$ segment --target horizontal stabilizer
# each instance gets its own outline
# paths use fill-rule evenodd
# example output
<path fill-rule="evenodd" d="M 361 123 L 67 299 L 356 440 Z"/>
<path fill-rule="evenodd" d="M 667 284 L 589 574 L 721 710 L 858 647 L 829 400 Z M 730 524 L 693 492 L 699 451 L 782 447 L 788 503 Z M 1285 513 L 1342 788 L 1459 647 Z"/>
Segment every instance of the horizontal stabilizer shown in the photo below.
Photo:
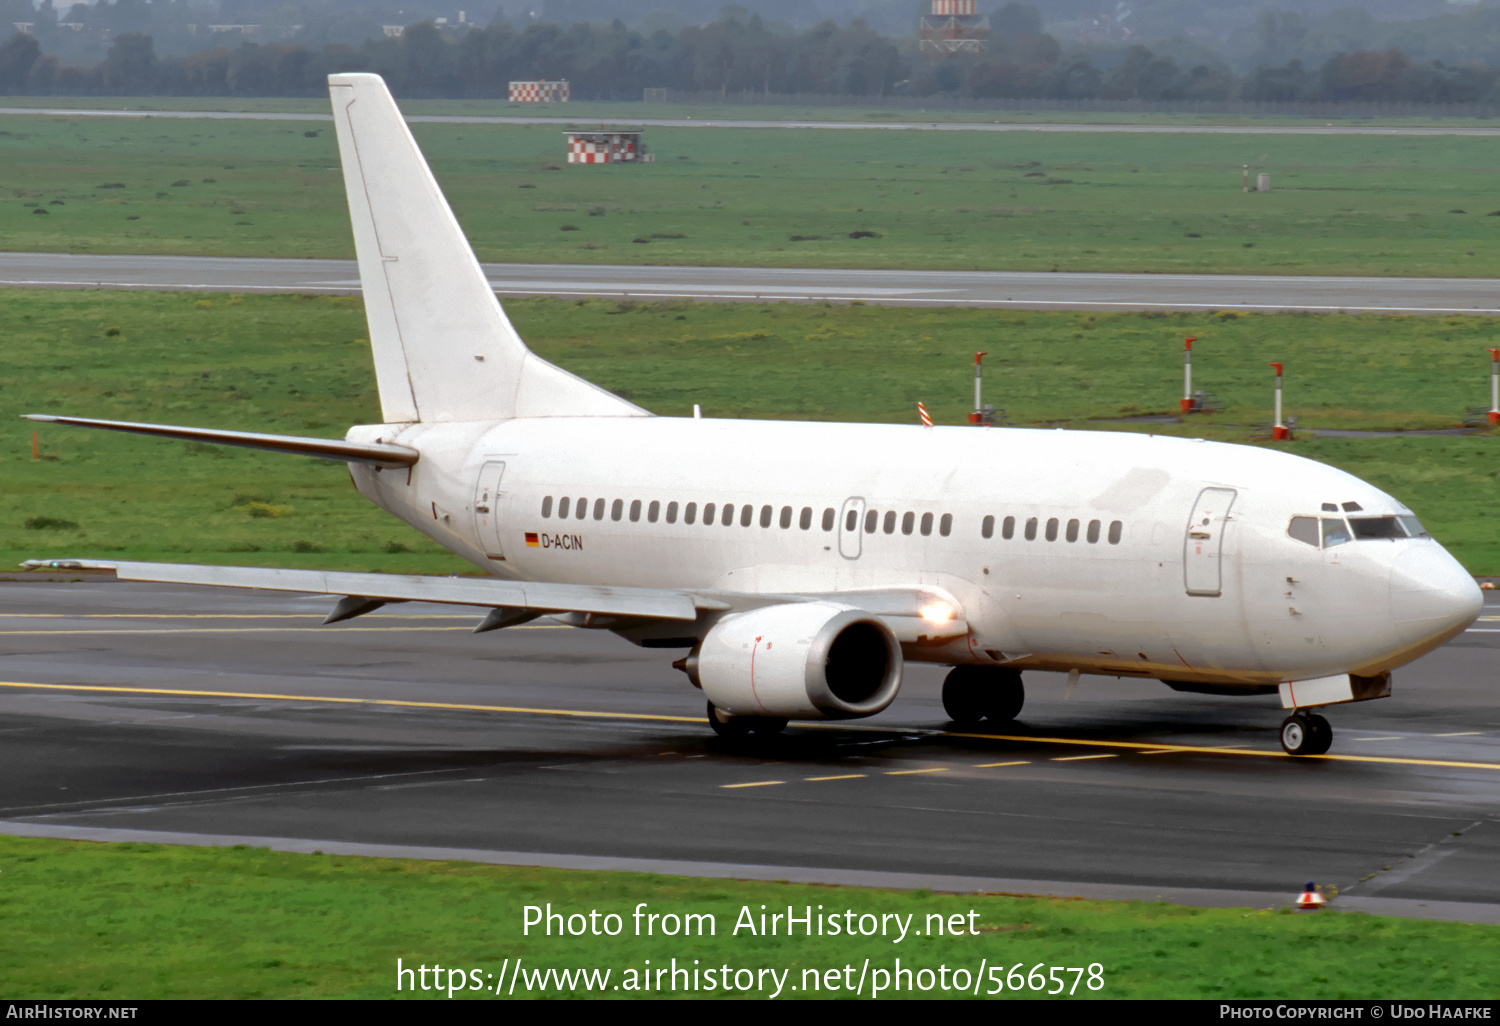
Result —
<path fill-rule="evenodd" d="M 139 562 L 80 560 L 33 560 L 22 565 L 30 569 L 52 568 L 115 570 L 118 579 L 180 584 L 221 586 L 358 597 L 359 601 L 419 601 L 528 610 L 544 613 L 564 612 L 689 621 L 696 620 L 699 608 L 722 609 L 725 604 L 674 590 L 424 576 Z"/>
<path fill-rule="evenodd" d="M 294 454 L 353 463 L 360 463 L 392 468 L 414 465 L 420 453 L 408 447 L 383 443 L 358 443 L 349 441 L 129 422 L 121 422 L 40 414 L 22 415 L 32 421 L 65 424 Z"/>

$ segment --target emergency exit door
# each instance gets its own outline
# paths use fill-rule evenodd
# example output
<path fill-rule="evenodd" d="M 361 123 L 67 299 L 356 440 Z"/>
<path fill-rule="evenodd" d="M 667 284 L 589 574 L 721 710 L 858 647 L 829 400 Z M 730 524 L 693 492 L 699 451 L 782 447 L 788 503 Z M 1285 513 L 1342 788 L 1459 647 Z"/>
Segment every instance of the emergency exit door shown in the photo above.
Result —
<path fill-rule="evenodd" d="M 488 558 L 498 561 L 505 559 L 500 535 L 503 493 L 501 487 L 506 464 L 502 461 L 491 461 L 484 464 L 476 488 L 474 510 L 477 537 Z"/>
<path fill-rule="evenodd" d="M 1199 495 L 1187 525 L 1184 552 L 1184 570 L 1186 591 L 1191 596 L 1219 596 L 1221 592 L 1221 564 L 1224 535 L 1228 525 L 1230 509 L 1237 493 L 1234 489 L 1218 488 L 1206 488 Z"/>
<path fill-rule="evenodd" d="M 839 551 L 846 559 L 857 559 L 861 554 L 862 539 L 861 534 L 861 524 L 865 508 L 865 500 L 860 497 L 851 497 L 845 501 L 841 510 L 838 527 L 839 531 Z"/>

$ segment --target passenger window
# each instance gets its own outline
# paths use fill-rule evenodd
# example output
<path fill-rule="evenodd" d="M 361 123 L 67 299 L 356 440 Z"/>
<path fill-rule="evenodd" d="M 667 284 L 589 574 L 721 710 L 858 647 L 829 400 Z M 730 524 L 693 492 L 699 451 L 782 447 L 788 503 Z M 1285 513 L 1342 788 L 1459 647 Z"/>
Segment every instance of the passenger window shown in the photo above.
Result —
<path fill-rule="evenodd" d="M 834 508 L 825 508 L 822 518 L 822 528 L 825 532 L 833 530 L 835 523 L 836 514 Z"/>
<path fill-rule="evenodd" d="M 1076 519 L 1070 519 L 1067 524 L 1065 537 L 1067 542 L 1072 543 L 1078 540 L 1080 522 Z"/>
<path fill-rule="evenodd" d="M 799 528 L 805 531 L 810 529 L 812 521 L 812 507 L 804 507 L 801 512 L 799 519 Z"/>
<path fill-rule="evenodd" d="M 782 509 L 779 520 L 779 526 L 783 529 L 790 529 L 793 516 L 793 508 L 785 505 Z"/>
<path fill-rule="evenodd" d="M 679 505 L 678 501 L 670 501 L 667 507 L 666 514 L 666 522 L 673 525 L 677 520 Z"/>
<path fill-rule="evenodd" d="M 1008 540 L 1012 539 L 1014 535 L 1015 523 L 1015 518 L 1012 516 L 1006 516 L 1002 523 L 1002 538 Z"/>
<path fill-rule="evenodd" d="M 586 518 L 588 510 L 588 500 L 584 497 L 579 497 L 576 501 L 576 518 L 582 520 Z"/>
<path fill-rule="evenodd" d="M 1059 521 L 1057 518 L 1049 518 L 1046 525 L 1046 540 L 1050 542 L 1057 540 Z"/>
<path fill-rule="evenodd" d="M 653 523 L 657 522 L 660 512 L 660 502 L 654 499 L 650 504 L 647 511 L 647 518 L 648 522 Z"/>
<path fill-rule="evenodd" d="M 896 525 L 896 515 L 895 511 L 888 511 L 885 513 L 883 527 L 884 533 L 889 534 L 894 533 Z"/>
<path fill-rule="evenodd" d="M 903 535 L 908 535 L 912 534 L 915 526 L 915 514 L 909 510 L 902 516 L 902 531 Z"/>
<path fill-rule="evenodd" d="M 569 497 L 564 496 L 559 500 L 558 507 L 558 518 L 563 519 L 568 517 L 570 511 L 571 501 Z"/>
<path fill-rule="evenodd" d="M 994 522 L 995 518 L 991 515 L 986 515 L 982 521 L 981 533 L 983 538 L 988 539 L 993 536 Z"/>
<path fill-rule="evenodd" d="M 1316 548 L 1320 545 L 1318 521 L 1316 517 L 1299 516 L 1291 518 L 1287 533 L 1293 539 Z"/>
<path fill-rule="evenodd" d="M 950 535 L 952 529 L 953 519 L 952 515 L 944 513 L 941 517 L 939 524 L 939 532 L 941 536 L 946 537 Z"/>
<path fill-rule="evenodd" d="M 773 517 L 773 507 L 769 505 L 764 505 L 761 510 L 760 515 L 760 526 L 763 528 L 770 528 Z"/>
<path fill-rule="evenodd" d="M 878 525 L 878 513 L 873 510 L 869 510 L 866 515 L 864 529 L 866 534 L 874 534 Z"/>
<path fill-rule="evenodd" d="M 1111 544 L 1119 544 L 1122 538 L 1123 524 L 1119 521 L 1113 521 L 1110 525 L 1108 535 L 1108 542 Z"/>
<path fill-rule="evenodd" d="M 634 523 L 639 521 L 642 509 L 642 500 L 632 500 L 629 510 L 629 520 Z"/>
<path fill-rule="evenodd" d="M 1088 543 L 1093 544 L 1099 542 L 1101 523 L 1099 520 L 1091 520 L 1088 526 L 1087 531 L 1086 539 Z"/>
<path fill-rule="evenodd" d="M 750 527 L 754 519 L 754 507 L 750 504 L 746 504 L 741 509 L 740 523 L 742 527 Z"/>
<path fill-rule="evenodd" d="M 1024 536 L 1027 541 L 1034 540 L 1037 535 L 1038 519 L 1034 517 L 1027 519 L 1025 526 Z"/>
<path fill-rule="evenodd" d="M 606 500 L 602 498 L 595 499 L 593 517 L 596 521 L 604 519 L 606 504 Z"/>
<path fill-rule="evenodd" d="M 1346 524 L 1342 519 L 1324 518 L 1322 522 L 1322 536 L 1324 548 L 1330 548 L 1351 541 L 1352 537 Z"/>
<path fill-rule="evenodd" d="M 541 516 L 544 518 L 550 518 L 552 510 L 553 500 L 552 496 L 546 496 L 543 500 L 541 508 Z"/>
<path fill-rule="evenodd" d="M 622 518 L 624 510 L 624 503 L 622 499 L 615 499 L 611 505 L 611 520 L 618 521 Z"/>
<path fill-rule="evenodd" d="M 1356 539 L 1398 539 L 1406 537 L 1406 533 L 1395 516 L 1379 517 L 1350 518 L 1349 524 Z"/>
<path fill-rule="evenodd" d="M 851 509 L 847 512 L 845 529 L 849 531 L 854 531 L 857 526 L 857 513 L 855 509 Z"/>
<path fill-rule="evenodd" d="M 722 526 L 732 526 L 734 519 L 734 514 L 735 508 L 734 504 L 727 503 L 722 507 L 721 522 Z M 748 525 L 748 517 L 747 519 L 747 527 Z"/>
<path fill-rule="evenodd" d="M 716 504 L 712 503 L 706 503 L 703 507 L 703 522 L 705 526 L 713 524 L 715 520 Z M 688 522 L 691 523 L 691 513 L 690 511 Z M 691 506 L 690 504 L 689 509 L 691 511 Z"/>
<path fill-rule="evenodd" d="M 920 525 L 920 533 L 924 536 L 930 536 L 932 530 L 934 516 L 929 512 L 922 515 Z"/>

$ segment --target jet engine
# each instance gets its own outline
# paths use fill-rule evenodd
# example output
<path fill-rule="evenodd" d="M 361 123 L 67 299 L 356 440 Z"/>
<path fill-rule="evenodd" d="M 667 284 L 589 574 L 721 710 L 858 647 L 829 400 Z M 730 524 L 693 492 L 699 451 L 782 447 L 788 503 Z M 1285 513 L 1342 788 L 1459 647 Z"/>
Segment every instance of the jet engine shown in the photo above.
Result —
<path fill-rule="evenodd" d="M 878 618 L 860 609 L 829 602 L 808 602 L 776 605 L 723 617 L 681 665 L 714 706 L 731 716 L 764 716 L 788 719 L 844 719 L 874 715 L 890 705 L 900 686 L 903 663 L 899 644 L 891 629 Z"/>

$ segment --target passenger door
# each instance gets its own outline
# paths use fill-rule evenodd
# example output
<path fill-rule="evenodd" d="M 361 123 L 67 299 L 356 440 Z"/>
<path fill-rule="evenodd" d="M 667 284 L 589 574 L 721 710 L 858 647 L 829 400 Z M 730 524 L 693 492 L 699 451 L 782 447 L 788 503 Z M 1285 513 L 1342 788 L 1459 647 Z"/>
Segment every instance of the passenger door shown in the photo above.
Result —
<path fill-rule="evenodd" d="M 503 494 L 500 488 L 506 465 L 504 461 L 490 461 L 485 463 L 481 471 L 476 488 L 474 511 L 477 537 L 488 558 L 497 561 L 505 561 L 500 535 Z"/>
<path fill-rule="evenodd" d="M 839 552 L 847 559 L 857 559 L 861 554 L 861 524 L 865 508 L 865 500 L 861 497 L 847 498 L 840 512 L 839 526 Z"/>
<path fill-rule="evenodd" d="M 1225 488 L 1205 488 L 1198 497 L 1187 525 L 1184 546 L 1184 575 L 1186 591 L 1188 595 L 1213 597 L 1221 595 L 1221 561 L 1223 541 L 1231 506 L 1238 492 Z"/>

